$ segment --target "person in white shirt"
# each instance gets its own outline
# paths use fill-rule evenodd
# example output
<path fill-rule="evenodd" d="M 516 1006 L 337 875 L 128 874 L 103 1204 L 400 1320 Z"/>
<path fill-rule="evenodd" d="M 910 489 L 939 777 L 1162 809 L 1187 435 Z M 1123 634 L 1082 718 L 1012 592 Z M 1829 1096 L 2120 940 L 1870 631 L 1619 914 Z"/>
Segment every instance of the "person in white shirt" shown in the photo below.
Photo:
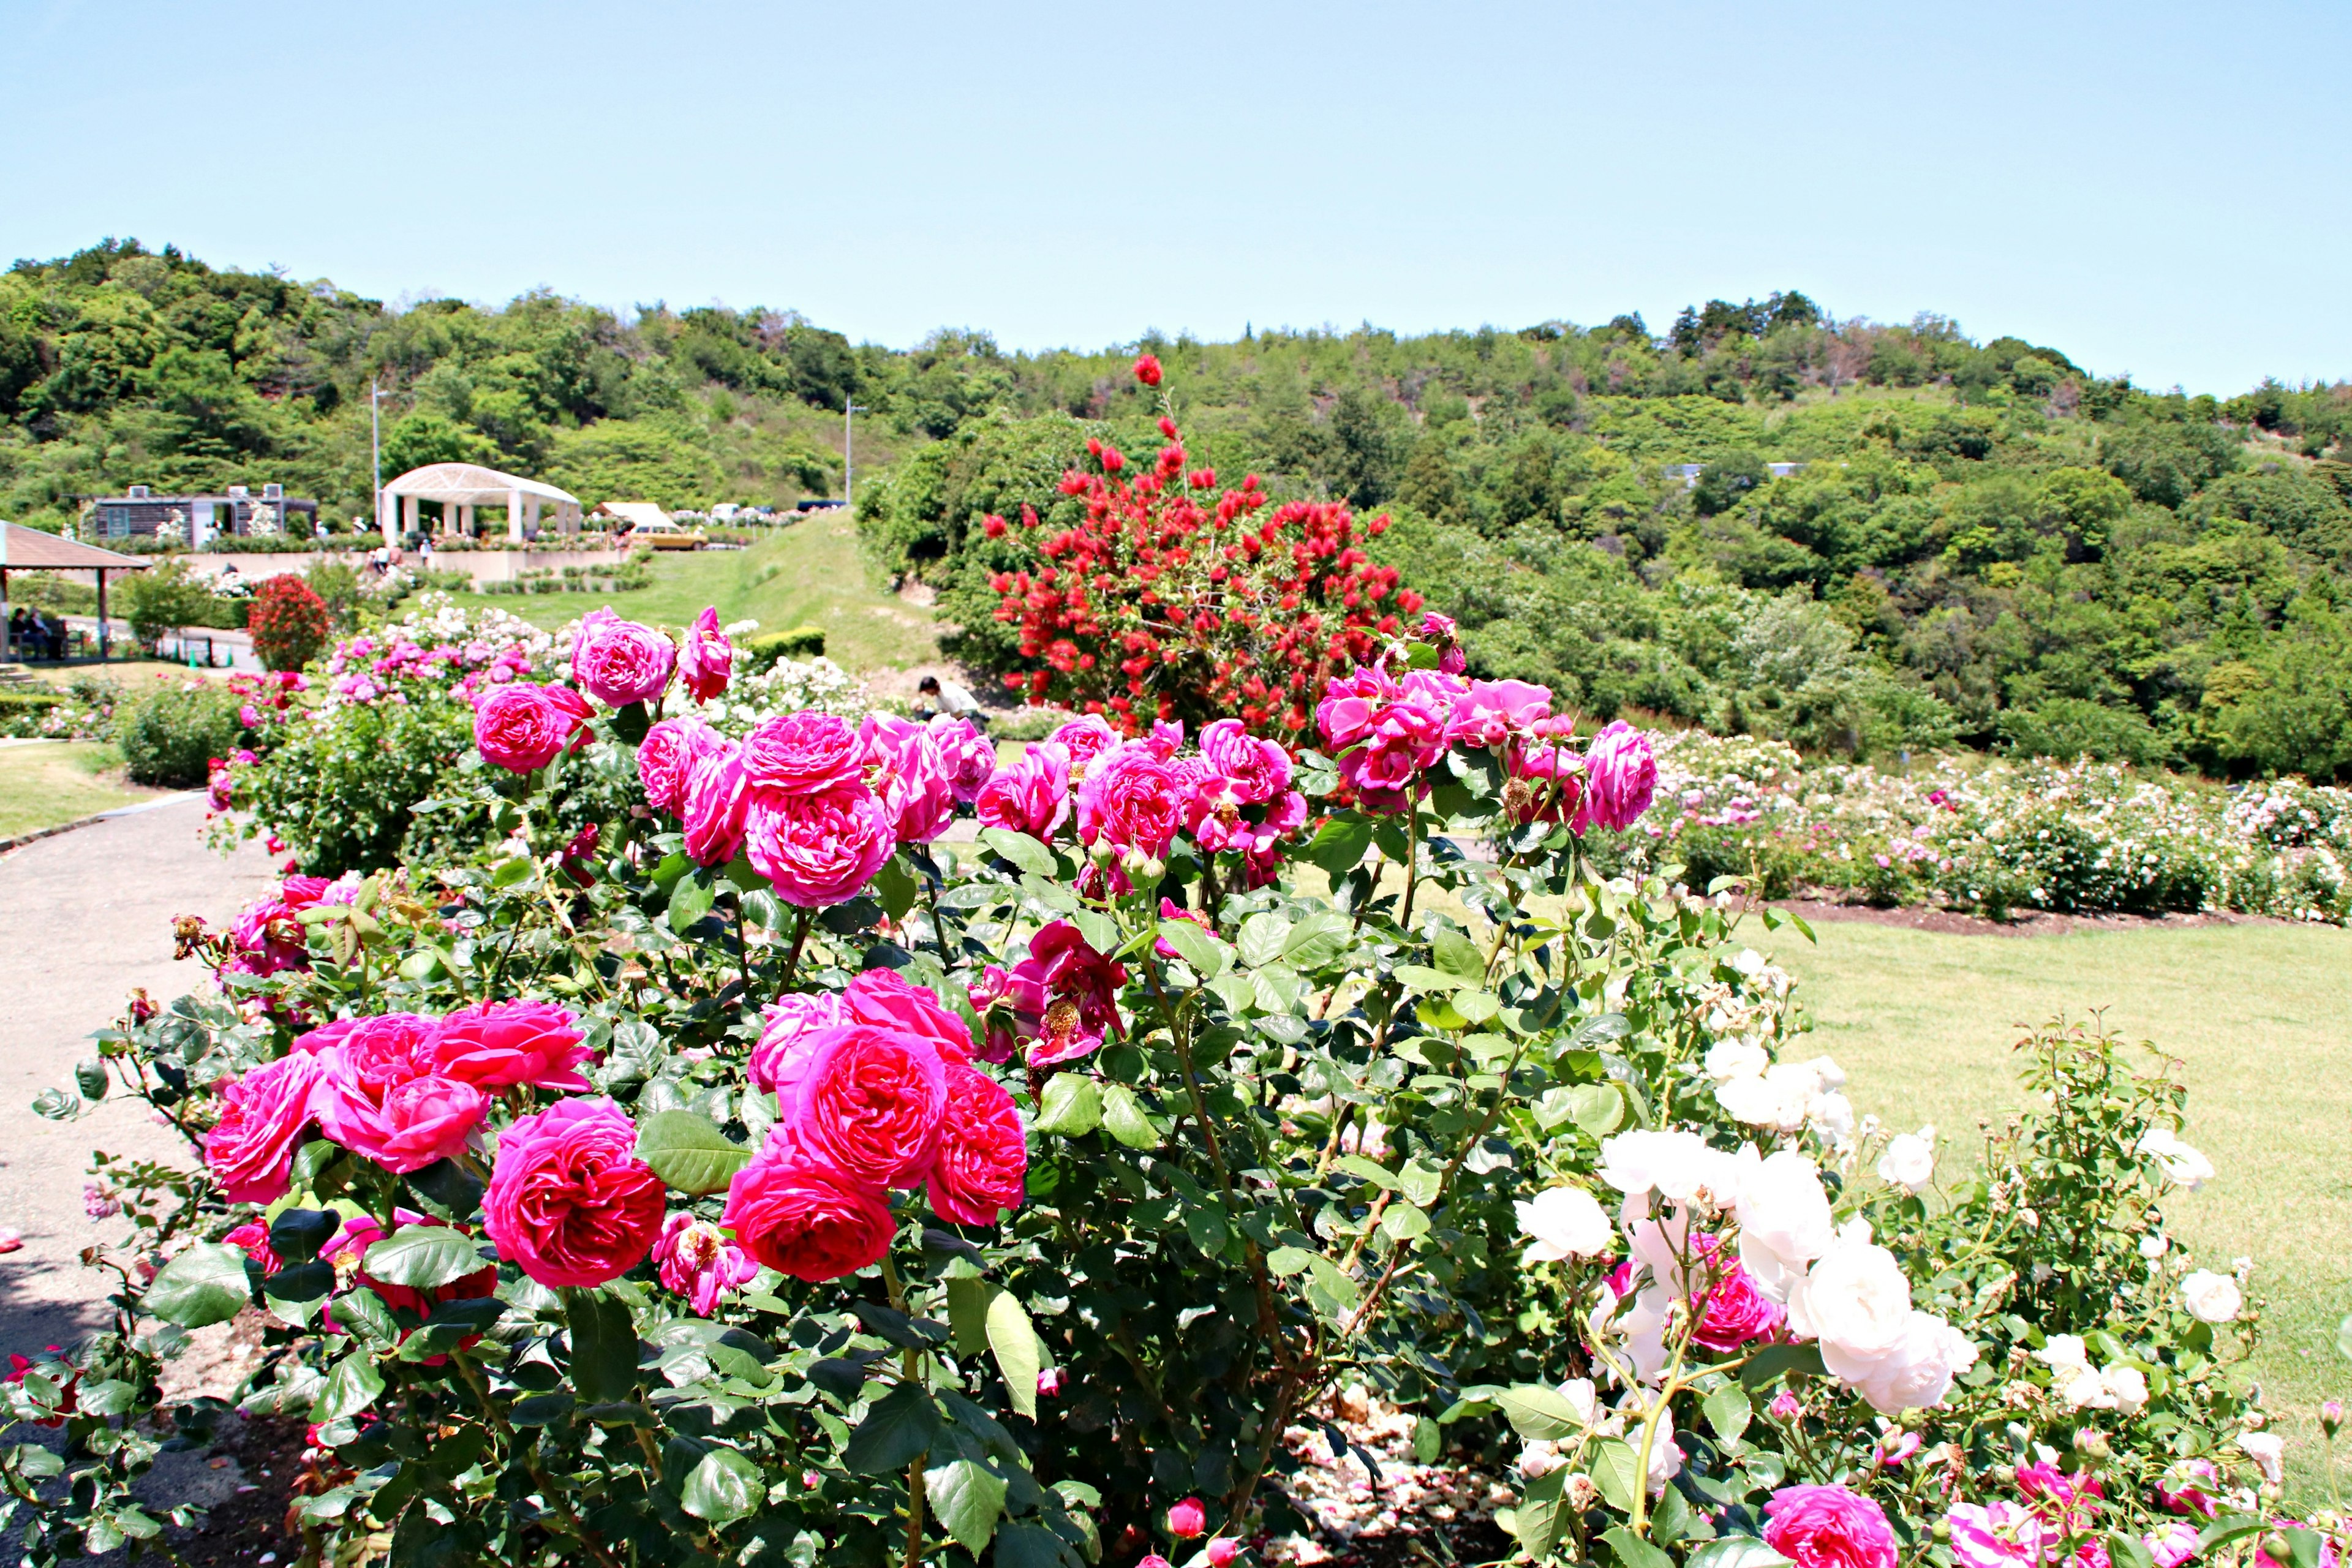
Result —
<path fill-rule="evenodd" d="M 913 717 L 925 721 L 939 713 L 967 719 L 982 731 L 987 727 L 989 716 L 968 689 L 952 681 L 943 681 L 938 677 L 925 676 L 919 682 Z"/>

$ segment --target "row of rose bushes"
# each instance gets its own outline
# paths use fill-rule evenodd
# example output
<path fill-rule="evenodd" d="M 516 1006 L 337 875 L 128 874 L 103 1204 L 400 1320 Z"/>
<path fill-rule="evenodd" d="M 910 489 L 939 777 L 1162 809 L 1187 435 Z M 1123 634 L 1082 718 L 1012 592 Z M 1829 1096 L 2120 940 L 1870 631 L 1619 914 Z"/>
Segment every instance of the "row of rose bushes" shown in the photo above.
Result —
<path fill-rule="evenodd" d="M 1229 724 L 1120 732 L 1076 719 L 1007 768 L 963 726 L 799 710 L 727 732 L 733 651 L 711 616 L 678 638 L 603 614 L 583 624 L 557 679 L 535 658 L 471 684 L 473 762 L 450 782 L 489 830 L 470 853 L 333 879 L 293 877 L 226 932 L 182 923 L 222 994 L 132 1010 L 50 1114 L 117 1091 L 142 1097 L 203 1151 L 199 1173 L 101 1161 L 102 1195 L 134 1217 L 133 1240 L 93 1254 L 117 1279 L 113 1331 L 26 1367 L 5 1394 L 18 1417 L 66 1424 L 68 1445 L 0 1453 L 36 1563 L 160 1533 L 128 1489 L 163 1443 L 201 1444 L 227 1401 L 313 1424 L 299 1517 L 320 1560 L 749 1563 L 1234 1561 L 1297 1525 L 1286 1438 L 1345 1377 L 1409 1414 L 1421 1458 L 1516 1477 L 1505 1520 L 1528 1555 L 1626 1564 L 2174 1563 L 2255 1537 L 2314 1568 L 2333 1528 L 2277 1519 L 2280 1447 L 2232 1371 L 2253 1331 L 2236 1281 L 2193 1268 L 2165 1233 L 2165 1204 L 2210 1171 L 2179 1138 L 2182 1090 L 2104 1037 L 2055 1030 L 2029 1053 L 2029 1114 L 1948 1175 L 1930 1134 L 1888 1138 L 1790 1034 L 1787 976 L 1739 942 L 1738 910 L 1592 869 L 1590 844 L 1643 823 L 1656 782 L 1647 742 L 1622 727 L 1580 738 L 1538 688 L 1465 679 L 1440 622 L 1331 684 L 1316 708 L 1316 749 L 1292 752 Z M 240 1388 L 162 1408 L 159 1373 L 199 1326 L 258 1310 L 266 1364 Z M 973 845 L 940 841 L 963 811 L 983 824 Z"/>
<path fill-rule="evenodd" d="M 1811 888 L 1883 903 L 1934 904 L 2000 916 L 2014 910 L 2152 914 L 2221 910 L 2342 924 L 2352 912 L 2352 790 L 2289 779 L 2228 788 L 2106 764 L 1939 758 L 1899 774 L 1865 765 L 1811 764 L 1781 742 L 1685 731 L 1656 737 L 1662 805 L 1636 832 L 1595 844 L 1595 853 L 1612 869 L 1681 862 L 1698 884 L 1718 876 L 1741 876 L 1772 897 Z"/>

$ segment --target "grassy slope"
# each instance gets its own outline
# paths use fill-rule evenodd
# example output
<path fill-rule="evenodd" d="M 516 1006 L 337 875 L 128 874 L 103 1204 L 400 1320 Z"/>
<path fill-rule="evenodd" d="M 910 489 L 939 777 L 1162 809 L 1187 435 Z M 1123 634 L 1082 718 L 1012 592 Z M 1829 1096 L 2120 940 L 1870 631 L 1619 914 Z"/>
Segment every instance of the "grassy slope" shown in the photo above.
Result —
<path fill-rule="evenodd" d="M 121 755 L 110 745 L 81 743 L 40 743 L 0 747 L 0 839 L 35 831 L 154 797 L 154 792 L 130 787 L 121 778 Z"/>
<path fill-rule="evenodd" d="M 827 655 L 850 670 L 901 669 L 939 658 L 929 612 L 881 590 L 873 579 L 846 516 L 828 514 L 794 525 L 747 550 L 657 553 L 653 563 L 654 583 L 643 590 L 614 595 L 457 595 L 459 604 L 499 607 L 553 629 L 605 603 L 625 616 L 655 625 L 684 626 L 707 605 L 717 605 L 722 623 L 755 618 L 764 632 L 817 624 L 827 631 Z"/>
<path fill-rule="evenodd" d="M 2221 1174 L 2199 1193 L 2176 1198 L 2168 1220 L 2201 1265 L 2226 1270 L 2237 1256 L 2254 1259 L 2252 1293 L 2269 1301 L 2253 1372 L 2286 1416 L 2300 1474 L 2316 1477 L 2316 1404 L 2352 1388 L 2352 1373 L 2334 1350 L 2336 1322 L 2352 1308 L 2352 1188 L 2338 1165 L 2341 1131 L 2352 1114 L 2352 931 L 2265 925 L 2101 932 L 2025 939 L 1932 933 L 1860 923 L 1819 923 L 1817 948 L 1785 928 L 1769 942 L 1773 956 L 1797 976 L 1822 1047 L 1849 1069 L 1854 1103 L 1905 1130 L 1930 1120 L 1965 1152 L 1977 1137 L 1977 1123 L 2021 1102 L 2008 1052 L 2020 1026 L 2103 1006 L 2106 1023 L 2129 1040 L 2147 1039 L 2183 1062 L 2189 1095 L 2187 1137 L 2212 1158 Z"/>

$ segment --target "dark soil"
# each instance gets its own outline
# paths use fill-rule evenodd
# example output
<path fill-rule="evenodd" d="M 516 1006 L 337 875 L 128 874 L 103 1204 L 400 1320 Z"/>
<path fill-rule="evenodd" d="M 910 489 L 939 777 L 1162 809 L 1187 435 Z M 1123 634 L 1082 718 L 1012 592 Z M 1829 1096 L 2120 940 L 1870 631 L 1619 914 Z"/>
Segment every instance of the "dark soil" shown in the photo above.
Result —
<path fill-rule="evenodd" d="M 193 1568 L 253 1568 L 272 1552 L 278 1568 L 289 1568 L 304 1550 L 299 1532 L 289 1529 L 289 1513 L 306 1446 L 306 1424 L 299 1415 L 247 1419 L 225 1431 L 213 1454 L 213 1463 L 229 1462 L 238 1466 L 246 1480 L 235 1494 L 209 1510 L 205 1517 L 189 1531 L 170 1532 L 180 1557 Z"/>
<path fill-rule="evenodd" d="M 2072 932 L 2290 923 L 2273 918 L 2229 913 L 2176 913 L 2152 917 L 2116 913 L 2077 915 L 2020 910 L 2003 921 L 1935 907 L 1883 907 L 1814 898 L 1775 900 L 1772 907 L 1812 921 L 1856 921 L 1950 934 L 2022 937 L 2067 934 Z"/>

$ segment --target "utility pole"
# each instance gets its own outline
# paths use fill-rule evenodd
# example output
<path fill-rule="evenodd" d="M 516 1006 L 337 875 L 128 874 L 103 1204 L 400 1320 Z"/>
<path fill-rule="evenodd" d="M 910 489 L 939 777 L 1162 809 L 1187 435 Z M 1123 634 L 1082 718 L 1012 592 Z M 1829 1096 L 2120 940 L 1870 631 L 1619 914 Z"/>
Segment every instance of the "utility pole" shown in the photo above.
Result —
<path fill-rule="evenodd" d="M 372 378 L 371 392 L 371 411 L 373 501 L 373 521 L 379 536 L 383 533 L 384 521 L 382 496 L 380 423 L 380 382 Z"/>
<path fill-rule="evenodd" d="M 870 407 L 856 405 L 852 400 L 845 403 L 845 504 L 854 516 L 854 415 L 857 412 L 871 412 Z"/>

